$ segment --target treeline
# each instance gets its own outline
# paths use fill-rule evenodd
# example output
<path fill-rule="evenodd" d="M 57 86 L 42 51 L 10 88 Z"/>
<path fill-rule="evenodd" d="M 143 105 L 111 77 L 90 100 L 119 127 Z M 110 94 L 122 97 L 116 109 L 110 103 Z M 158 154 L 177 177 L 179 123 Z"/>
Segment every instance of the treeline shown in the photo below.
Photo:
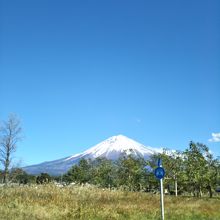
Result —
<path fill-rule="evenodd" d="M 115 161 L 108 160 L 104 158 L 98 158 L 94 160 L 88 160 L 82 159 L 78 164 L 73 166 L 66 174 L 57 177 L 53 177 L 46 173 L 42 173 L 37 176 L 27 174 L 26 172 L 19 168 L 11 169 L 8 175 L 8 183 L 27 184 L 45 184 L 53 181 L 60 182 L 63 184 L 68 184 L 72 183 L 81 185 L 88 184 L 96 185 L 98 187 L 112 189 L 119 189 L 131 191 L 158 192 L 159 188 L 159 182 L 154 175 L 154 170 L 157 166 L 157 162 L 158 158 L 162 158 L 162 163 L 166 173 L 164 180 L 164 185 L 165 193 L 178 195 L 182 194 L 200 197 L 204 194 L 208 194 L 211 198 L 214 192 L 220 192 L 220 161 L 214 158 L 205 144 L 190 142 L 189 147 L 183 152 L 170 151 L 165 149 L 161 154 L 153 156 L 147 160 L 130 155 L 130 156 L 123 155 L 119 160 Z M 0 170 L 0 181 L 4 183 L 4 170 Z"/>
<path fill-rule="evenodd" d="M 20 168 L 12 168 L 8 174 L 8 180 L 7 184 L 20 184 L 18 185 L 25 184 L 44 184 L 49 183 L 52 181 L 58 181 L 59 177 L 53 177 L 46 173 L 42 173 L 36 176 L 37 175 L 30 175 Z M 0 170 L 0 183 L 5 183 L 4 180 L 4 171 L 2 170 Z"/>
<path fill-rule="evenodd" d="M 146 161 L 141 158 L 131 156 L 123 156 L 117 161 L 111 161 L 104 158 L 98 158 L 95 160 L 81 160 L 78 165 L 74 165 L 63 177 L 63 181 L 70 183 L 72 182 L 80 184 L 85 184 L 87 183 L 96 185 L 105 188 L 120 188 L 124 190 L 154 192 L 158 191 L 159 181 L 155 179 L 153 171 L 156 167 L 158 157 L 162 158 L 163 163 L 166 173 L 164 181 L 164 186 L 168 194 L 191 194 L 194 196 L 201 197 L 203 193 L 208 193 L 211 198 L 214 191 L 216 191 L 220 185 L 220 165 L 219 160 L 213 158 L 213 156 L 206 145 L 198 143 L 190 142 L 189 147 L 183 152 L 177 152 L 166 150 L 162 153 L 158 155 L 154 155 L 153 157 Z"/>

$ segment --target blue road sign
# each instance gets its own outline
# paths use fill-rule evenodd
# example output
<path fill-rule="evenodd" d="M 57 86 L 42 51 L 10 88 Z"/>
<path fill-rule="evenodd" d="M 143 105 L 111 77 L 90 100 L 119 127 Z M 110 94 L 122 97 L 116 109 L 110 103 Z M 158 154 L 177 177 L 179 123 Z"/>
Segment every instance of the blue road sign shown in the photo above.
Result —
<path fill-rule="evenodd" d="M 155 175 L 157 179 L 160 179 L 164 178 L 165 174 L 165 171 L 163 167 L 157 167 L 154 172 Z"/>

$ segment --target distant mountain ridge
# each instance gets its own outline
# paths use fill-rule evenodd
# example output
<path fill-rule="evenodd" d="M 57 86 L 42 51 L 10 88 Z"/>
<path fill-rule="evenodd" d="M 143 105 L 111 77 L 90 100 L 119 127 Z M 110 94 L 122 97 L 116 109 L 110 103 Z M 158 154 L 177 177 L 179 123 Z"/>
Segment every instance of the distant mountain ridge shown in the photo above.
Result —
<path fill-rule="evenodd" d="M 135 156 L 142 157 L 145 159 L 147 159 L 154 154 L 161 152 L 158 148 L 146 147 L 142 144 L 135 141 L 123 135 L 116 135 L 118 136 L 113 136 L 92 147 L 85 151 L 81 153 L 68 157 L 52 161 L 40 163 L 40 164 L 25 167 L 21 168 L 27 172 L 27 173 L 35 175 L 41 173 L 48 173 L 51 175 L 60 175 L 66 173 L 73 165 L 78 163 L 82 159 L 95 159 L 99 157 L 104 157 L 110 160 L 117 160 L 123 154 L 129 155 L 131 154 Z"/>

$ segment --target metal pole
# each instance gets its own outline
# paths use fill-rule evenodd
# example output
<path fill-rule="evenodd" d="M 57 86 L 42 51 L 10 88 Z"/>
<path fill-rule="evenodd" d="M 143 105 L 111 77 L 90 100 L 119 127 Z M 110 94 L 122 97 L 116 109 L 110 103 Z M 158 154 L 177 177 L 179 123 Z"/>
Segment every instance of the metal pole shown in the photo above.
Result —
<path fill-rule="evenodd" d="M 163 185 L 163 179 L 160 179 L 160 198 L 161 202 L 160 200 L 161 206 L 161 219 L 164 220 L 164 200 Z"/>

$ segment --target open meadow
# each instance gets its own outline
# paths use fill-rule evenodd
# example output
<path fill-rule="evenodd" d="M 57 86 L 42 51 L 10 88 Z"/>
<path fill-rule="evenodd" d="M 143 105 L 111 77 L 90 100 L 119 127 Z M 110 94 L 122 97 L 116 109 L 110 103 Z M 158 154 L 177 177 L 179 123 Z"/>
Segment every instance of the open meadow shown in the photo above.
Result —
<path fill-rule="evenodd" d="M 112 191 L 99 189 L 92 187 L 82 187 L 78 186 L 64 187 L 61 188 L 53 185 L 32 185 L 34 186 L 14 187 L 0 187 L 0 219 L 9 220 L 60 220 L 68 219 L 103 220 L 123 220 L 127 219 L 140 220 L 144 219 L 155 220 L 160 219 L 159 199 L 159 195 L 139 192 Z M 183 197 L 165 196 L 165 219 L 172 220 L 220 220 L 220 198 L 203 198 Z"/>

